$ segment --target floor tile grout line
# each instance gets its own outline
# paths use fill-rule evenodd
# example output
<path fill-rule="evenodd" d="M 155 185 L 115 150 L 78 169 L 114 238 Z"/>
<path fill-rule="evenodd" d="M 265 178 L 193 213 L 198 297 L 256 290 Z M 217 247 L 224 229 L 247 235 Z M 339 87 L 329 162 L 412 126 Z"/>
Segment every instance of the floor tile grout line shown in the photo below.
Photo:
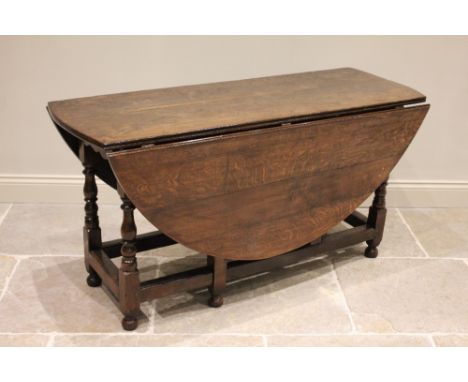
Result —
<path fill-rule="evenodd" d="M 312 337 L 331 336 L 329 337 L 342 336 L 350 337 L 357 336 L 380 337 L 425 337 L 427 338 L 435 336 L 468 336 L 468 332 L 415 332 L 390 332 L 386 333 L 378 332 L 334 332 L 312 333 L 237 333 L 233 332 L 219 333 L 203 333 L 173 332 L 152 333 L 140 332 L 132 333 L 122 332 L 0 332 L 0 335 L 32 335 L 61 337 L 62 336 L 108 336 L 112 337 L 123 336 L 165 336 L 205 336 L 220 337 L 224 336 L 241 337 L 264 337 L 266 341 L 268 337 L 276 336 L 291 337 Z"/>
<path fill-rule="evenodd" d="M 429 336 L 437 335 L 438 336 L 452 336 L 456 335 L 461 336 L 468 336 L 468 332 L 463 333 L 441 332 L 428 333 L 422 332 L 415 332 L 417 333 L 409 332 L 354 332 L 332 333 L 325 332 L 323 333 L 277 333 L 261 334 L 267 337 L 277 336 L 290 337 L 319 337 L 324 336 L 333 337 L 337 337 L 341 336 L 346 337 L 360 336 L 375 337 L 419 337 L 426 338 Z"/>
<path fill-rule="evenodd" d="M 10 285 L 10 283 L 21 261 L 20 259 L 15 259 L 15 264 L 9 275 L 7 277 L 4 284 L 3 289 L 0 295 L 0 304 L 5 296 Z"/>
<path fill-rule="evenodd" d="M 332 259 L 330 261 L 332 268 L 332 272 L 334 276 L 334 278 L 338 286 L 339 292 L 341 296 L 342 302 L 344 306 L 350 322 L 351 326 L 351 330 L 352 334 L 357 332 L 355 324 L 353 319 L 351 310 L 349 306 L 345 295 L 336 271 L 336 268 L 334 263 Z"/>
<path fill-rule="evenodd" d="M 422 251 L 425 255 L 425 257 L 429 258 L 430 257 L 429 255 L 419 240 L 409 224 L 404 217 L 399 208 L 395 208 L 395 210 L 397 214 L 400 218 L 403 223 L 409 231 L 415 241 L 417 245 Z"/>
<path fill-rule="evenodd" d="M 158 333 L 136 332 L 125 332 L 120 332 L 0 332 L 0 335 L 35 335 L 48 336 L 52 335 L 60 337 L 61 336 L 77 336 L 75 335 L 91 336 L 146 336 L 150 335 L 155 336 L 172 336 L 176 335 L 187 336 L 220 336 L 253 337 L 258 337 L 267 336 L 267 334 L 251 333 L 201 333 L 179 332 L 166 332 Z M 301 334 L 293 334 L 296 335 L 303 335 Z"/>
<path fill-rule="evenodd" d="M 437 346 L 432 335 L 428 335 L 427 337 L 432 347 L 437 347 Z"/>
<path fill-rule="evenodd" d="M 0 216 L 0 226 L 1 226 L 9 212 L 13 206 L 13 205 L 14 204 L 10 203 L 7 208 L 5 212 Z"/>
<path fill-rule="evenodd" d="M 398 259 L 404 259 L 425 260 L 438 260 L 457 261 L 468 261 L 468 258 L 447 257 L 435 257 L 427 256 L 429 257 L 423 256 L 425 257 L 417 256 L 381 256 L 380 255 L 379 260 L 385 260 L 389 259 L 393 260 Z"/>
<path fill-rule="evenodd" d="M 268 342 L 267 337 L 266 335 L 262 335 L 263 347 L 268 347 Z"/>

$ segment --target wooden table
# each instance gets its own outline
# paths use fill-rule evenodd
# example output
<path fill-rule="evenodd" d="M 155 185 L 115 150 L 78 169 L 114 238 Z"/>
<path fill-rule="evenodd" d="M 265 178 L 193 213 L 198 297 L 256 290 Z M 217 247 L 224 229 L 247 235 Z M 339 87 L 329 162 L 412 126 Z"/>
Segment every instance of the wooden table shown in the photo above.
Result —
<path fill-rule="evenodd" d="M 84 166 L 85 223 L 84 228 L 84 253 L 89 285 L 95 287 L 104 283 L 117 300 L 124 315 L 122 323 L 126 331 L 137 328 L 141 302 L 185 291 L 209 287 L 211 294 L 210 305 L 216 307 L 223 304 L 223 290 L 229 281 L 303 260 L 310 256 L 367 241 L 365 256 L 375 257 L 384 229 L 386 180 L 415 135 L 429 108 L 422 94 L 410 88 L 355 69 L 339 69 L 208 84 L 133 92 L 49 102 L 48 111 L 62 137 Z M 180 243 L 207 256 L 207 266 L 140 283 L 136 252 L 170 245 Z M 122 200 L 123 219 L 120 239 L 102 243 L 99 224 L 95 175 L 117 190 Z M 160 231 L 138 236 L 133 216 L 135 207 Z M 375 190 L 375 196 L 367 217 L 354 210 Z M 335 234 L 326 233 L 342 220 L 353 227 Z M 110 259 L 122 255 L 121 265 L 118 269 Z"/>

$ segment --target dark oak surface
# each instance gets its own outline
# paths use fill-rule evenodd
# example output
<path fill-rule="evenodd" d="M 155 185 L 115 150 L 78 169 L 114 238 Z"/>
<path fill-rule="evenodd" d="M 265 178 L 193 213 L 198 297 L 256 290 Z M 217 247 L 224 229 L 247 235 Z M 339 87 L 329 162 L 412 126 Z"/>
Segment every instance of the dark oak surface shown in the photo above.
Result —
<path fill-rule="evenodd" d="M 424 105 L 362 114 L 291 125 L 287 128 L 277 127 L 177 143 L 173 143 L 109 153 L 110 164 L 120 184 L 135 205 L 145 217 L 163 232 L 178 242 L 202 253 L 232 259 L 258 259 L 271 257 L 299 247 L 318 238 L 356 209 L 388 176 L 415 135 L 430 106 Z"/>
<path fill-rule="evenodd" d="M 84 140 L 102 147 L 125 144 L 131 142 L 148 140 L 245 125 L 249 125 L 278 120 L 286 120 L 356 109 L 370 109 L 385 105 L 398 105 L 422 102 L 426 99 L 422 94 L 410 88 L 352 68 L 344 68 L 330 70 L 284 75 L 225 82 L 123 93 L 50 102 L 48 106 L 49 112 L 55 123 Z"/>

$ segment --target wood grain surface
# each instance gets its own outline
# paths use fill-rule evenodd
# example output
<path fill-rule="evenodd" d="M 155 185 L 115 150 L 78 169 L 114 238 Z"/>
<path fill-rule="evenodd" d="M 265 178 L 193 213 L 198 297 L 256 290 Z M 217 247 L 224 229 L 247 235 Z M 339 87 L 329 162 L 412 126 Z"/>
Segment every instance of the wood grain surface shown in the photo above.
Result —
<path fill-rule="evenodd" d="M 430 106 L 423 105 L 328 119 L 258 130 L 116 152 L 109 154 L 110 164 L 122 188 L 142 214 L 165 234 L 188 247 L 208 255 L 232 259 L 258 259 L 271 257 L 300 247 L 318 238 L 349 215 L 385 180 L 404 152 L 416 133 Z"/>
<path fill-rule="evenodd" d="M 58 125 L 87 142 L 103 147 L 127 144 L 131 142 L 152 140 L 225 128 L 298 118 L 357 109 L 366 109 L 386 105 L 410 104 L 424 101 L 425 97 L 420 93 L 410 88 L 352 68 L 337 69 L 243 80 L 142 91 L 50 102 L 48 108 L 51 117 Z"/>

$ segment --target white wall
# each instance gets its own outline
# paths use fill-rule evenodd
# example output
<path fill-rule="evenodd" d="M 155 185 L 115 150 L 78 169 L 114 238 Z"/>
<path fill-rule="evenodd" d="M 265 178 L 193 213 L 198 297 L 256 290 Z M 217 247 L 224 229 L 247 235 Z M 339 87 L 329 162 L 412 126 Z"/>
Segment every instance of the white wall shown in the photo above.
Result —
<path fill-rule="evenodd" d="M 27 37 L 0 36 L 0 201 L 81 201 L 81 167 L 58 135 L 48 117 L 45 108 L 47 101 L 116 92 L 227 80 L 348 66 L 355 67 L 413 87 L 426 95 L 432 107 L 419 133 L 391 176 L 390 201 L 393 206 L 468 206 L 468 37 L 418 37 L 332 36 L 200 37 L 196 36 L 178 37 L 153 36 L 141 37 Z M 101 199 L 112 201 L 109 190 L 104 190 Z"/>

